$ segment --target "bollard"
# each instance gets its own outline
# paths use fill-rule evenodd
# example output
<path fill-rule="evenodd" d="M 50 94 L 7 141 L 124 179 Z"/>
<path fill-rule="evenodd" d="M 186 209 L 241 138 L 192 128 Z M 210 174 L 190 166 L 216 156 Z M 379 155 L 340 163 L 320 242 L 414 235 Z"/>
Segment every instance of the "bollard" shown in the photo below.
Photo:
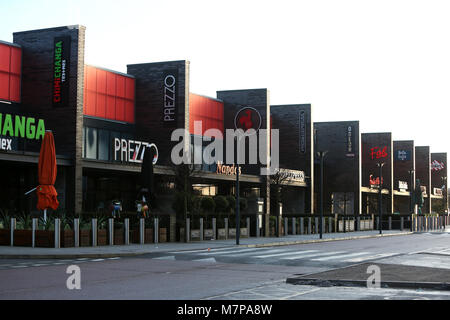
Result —
<path fill-rule="evenodd" d="M 356 231 L 360 231 L 361 229 L 360 221 L 360 217 L 359 216 L 356 218 L 357 222 L 357 226 Z"/>
<path fill-rule="evenodd" d="M 379 230 L 380 228 L 380 218 L 378 217 L 376 217 L 376 226 L 377 226 L 376 230 Z"/>
<path fill-rule="evenodd" d="M 404 217 L 401 217 L 400 226 L 400 230 L 403 231 L 404 227 Z"/>
<path fill-rule="evenodd" d="M 225 237 L 226 241 L 228 239 L 229 231 L 228 222 L 228 218 L 224 218 L 225 228 Z"/>
<path fill-rule="evenodd" d="M 296 235 L 296 219 L 294 216 L 292 219 L 292 234 L 295 235 Z"/>
<path fill-rule="evenodd" d="M 308 219 L 308 234 L 311 234 L 312 230 L 311 225 L 312 224 L 311 221 L 312 223 L 311 218 L 310 216 Z"/>
<path fill-rule="evenodd" d="M 247 217 L 246 220 L 247 236 L 249 239 L 250 237 L 250 217 Z"/>
<path fill-rule="evenodd" d="M 257 238 L 260 237 L 259 222 L 260 221 L 259 218 L 259 214 L 257 214 L 256 217 L 256 229 L 255 227 L 256 232 L 255 230 L 256 236 Z"/>
<path fill-rule="evenodd" d="M 55 221 L 54 239 L 55 244 L 54 247 L 56 248 L 60 248 L 61 243 L 60 239 L 61 233 L 61 220 L 58 218 L 56 218 Z"/>
<path fill-rule="evenodd" d="M 125 218 L 124 221 L 124 233 L 125 231 L 124 237 L 124 241 L 125 245 L 129 245 L 130 243 L 130 239 L 129 234 L 130 236 L 129 223 L 129 218 Z"/>
<path fill-rule="evenodd" d="M 314 227 L 315 231 L 315 234 L 318 234 L 319 232 L 319 218 L 317 217 L 316 216 L 314 220 L 315 222 L 315 229 Z"/>
<path fill-rule="evenodd" d="M 328 219 L 328 232 L 331 233 L 333 232 L 332 227 L 332 220 L 331 215 Z"/>
<path fill-rule="evenodd" d="M 145 242 L 145 220 L 144 218 L 140 218 L 139 223 L 139 229 L 140 241 L 139 239 L 140 244 L 144 244 Z"/>
<path fill-rule="evenodd" d="M 284 235 L 287 236 L 288 234 L 288 219 L 286 216 L 284 219 Z"/>
<path fill-rule="evenodd" d="M 392 230 L 392 218 L 390 215 L 388 218 L 388 222 L 389 226 L 388 227 L 389 229 L 387 230 Z"/>
<path fill-rule="evenodd" d="M 304 218 L 302 217 L 300 217 L 300 234 L 303 235 L 304 233 Z"/>
<path fill-rule="evenodd" d="M 154 219 L 154 242 L 156 245 L 159 241 L 159 220 L 156 216 Z"/>
<path fill-rule="evenodd" d="M 343 232 L 345 233 L 347 228 L 346 227 L 345 215 L 344 217 L 343 215 L 342 220 Z"/>
<path fill-rule="evenodd" d="M 212 218 L 212 223 L 213 235 L 212 240 L 215 240 L 217 237 L 217 231 L 216 218 Z"/>
<path fill-rule="evenodd" d="M 203 219 L 202 217 L 198 220 L 200 220 L 200 241 L 203 241 L 204 239 L 204 228 L 203 223 Z"/>
<path fill-rule="evenodd" d="M 16 227 L 16 218 L 11 218 L 10 221 L 10 246 L 14 246 L 14 231 Z"/>
<path fill-rule="evenodd" d="M 111 247 L 114 243 L 114 220 L 113 218 L 109 218 L 108 221 L 108 230 L 109 244 Z"/>
<path fill-rule="evenodd" d="M 190 218 L 186 218 L 186 223 L 185 238 L 186 242 L 190 242 L 190 235 L 191 237 L 190 230 Z"/>
<path fill-rule="evenodd" d="M 32 221 L 32 245 L 33 249 L 35 247 L 36 239 L 37 222 L 37 218 L 33 218 Z"/>
<path fill-rule="evenodd" d="M 92 245 L 93 247 L 97 246 L 97 219 L 95 218 L 94 217 L 91 221 L 91 225 Z"/>
<path fill-rule="evenodd" d="M 80 234 L 79 229 L 80 231 L 79 224 L 79 218 L 75 218 L 74 221 L 74 245 L 75 247 L 79 247 L 80 245 Z"/>

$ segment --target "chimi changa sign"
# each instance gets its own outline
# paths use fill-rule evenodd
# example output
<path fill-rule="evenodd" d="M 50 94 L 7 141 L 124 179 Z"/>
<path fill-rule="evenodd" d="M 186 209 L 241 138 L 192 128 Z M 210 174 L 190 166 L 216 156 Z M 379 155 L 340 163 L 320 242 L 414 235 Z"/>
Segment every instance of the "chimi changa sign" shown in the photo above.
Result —
<path fill-rule="evenodd" d="M 22 116 L 17 115 L 5 114 L 0 113 L 0 136 L 8 137 L 13 137 L 39 140 L 44 137 L 45 131 L 45 127 L 44 120 L 40 119 L 36 122 L 35 118 Z M 12 139 L 8 138 L 0 138 L 0 150 L 8 151 L 12 150 Z"/>
<path fill-rule="evenodd" d="M 52 95 L 53 107 L 63 107 L 67 106 L 68 101 L 69 97 L 69 75 L 70 55 L 70 51 L 71 37 L 56 37 L 54 40 L 53 78 Z"/>

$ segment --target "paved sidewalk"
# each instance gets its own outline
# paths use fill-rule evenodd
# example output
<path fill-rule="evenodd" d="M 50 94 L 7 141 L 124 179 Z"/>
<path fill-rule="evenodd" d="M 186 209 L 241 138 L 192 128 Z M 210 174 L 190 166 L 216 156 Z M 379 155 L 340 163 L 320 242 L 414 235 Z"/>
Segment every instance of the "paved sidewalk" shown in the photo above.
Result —
<path fill-rule="evenodd" d="M 231 247 L 236 246 L 236 239 L 230 239 L 227 240 L 193 241 L 189 243 L 170 243 L 148 244 L 143 245 L 135 244 L 127 245 L 67 248 L 42 248 L 20 247 L 0 246 L 0 259 L 21 259 L 25 258 L 38 259 L 43 259 L 48 258 L 53 259 L 82 258 L 86 257 L 95 258 L 133 256 L 151 253 L 161 252 L 195 250 L 213 248 Z M 389 231 L 385 230 L 381 236 L 378 231 L 369 231 L 323 234 L 323 240 L 319 239 L 319 234 L 307 235 L 291 235 L 283 237 L 240 238 L 240 247 L 263 247 L 289 245 L 333 241 L 372 238 L 391 236 L 402 236 L 411 234 L 413 232 L 393 230 Z"/>

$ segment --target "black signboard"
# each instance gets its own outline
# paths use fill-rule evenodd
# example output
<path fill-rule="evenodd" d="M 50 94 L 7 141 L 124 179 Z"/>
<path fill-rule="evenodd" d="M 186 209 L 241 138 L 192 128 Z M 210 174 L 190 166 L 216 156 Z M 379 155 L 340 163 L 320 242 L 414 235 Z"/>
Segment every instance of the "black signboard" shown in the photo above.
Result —
<path fill-rule="evenodd" d="M 306 126 L 305 111 L 300 111 L 299 118 L 299 147 L 300 153 L 306 153 Z"/>
<path fill-rule="evenodd" d="M 173 127 L 177 127 L 177 118 L 178 108 L 177 104 L 178 84 L 178 69 L 174 68 L 166 69 L 163 74 L 163 88 L 162 111 L 162 119 L 164 126 Z"/>
<path fill-rule="evenodd" d="M 397 150 L 395 154 L 394 160 L 403 161 L 410 161 L 411 159 L 411 152 L 408 150 Z"/>
<path fill-rule="evenodd" d="M 353 126 L 349 126 L 347 127 L 346 138 L 346 145 L 347 147 L 346 152 L 346 156 L 349 157 L 353 157 L 355 156 L 354 149 L 354 128 Z"/>
<path fill-rule="evenodd" d="M 71 48 L 71 37 L 57 37 L 54 39 L 53 72 L 52 96 L 53 106 L 56 107 L 64 107 L 68 105 L 69 95 L 70 54 Z"/>

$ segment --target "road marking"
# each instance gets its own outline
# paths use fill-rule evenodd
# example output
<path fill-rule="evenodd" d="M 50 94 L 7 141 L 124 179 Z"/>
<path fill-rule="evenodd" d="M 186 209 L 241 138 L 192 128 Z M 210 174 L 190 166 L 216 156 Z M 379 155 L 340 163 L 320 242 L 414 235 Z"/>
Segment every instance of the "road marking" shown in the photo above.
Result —
<path fill-rule="evenodd" d="M 216 263 L 216 259 L 214 258 L 206 258 L 204 259 L 200 259 L 192 260 L 198 262 L 203 262 Z"/>
<path fill-rule="evenodd" d="M 95 259 L 91 260 L 91 262 L 100 262 L 106 260 L 104 259 Z"/>
<path fill-rule="evenodd" d="M 163 257 L 153 258 L 155 260 L 175 260 L 175 256 L 161 256 Z"/>
<path fill-rule="evenodd" d="M 387 257 L 392 256 L 399 254 L 400 253 L 387 253 L 385 254 L 378 254 L 372 255 L 372 256 L 355 258 L 344 260 L 342 261 L 349 262 L 362 262 L 362 261 L 378 259 Z"/>
<path fill-rule="evenodd" d="M 75 259 L 78 261 L 88 260 L 90 258 L 77 258 L 79 259 Z"/>
<path fill-rule="evenodd" d="M 358 253 L 353 253 L 347 254 L 349 253 L 344 254 L 336 255 L 328 257 L 324 257 L 311 259 L 313 261 L 325 261 L 334 260 L 342 258 L 349 257 L 365 255 L 370 254 L 370 252 L 360 252 Z"/>
<path fill-rule="evenodd" d="M 311 253 L 316 252 L 318 252 L 318 250 L 307 250 L 305 251 L 300 252 L 296 251 L 287 252 L 276 254 L 271 254 L 255 256 L 254 258 L 265 258 L 282 256 L 289 255 L 295 255 L 300 256 Z"/>
<path fill-rule="evenodd" d="M 119 257 L 111 257 L 113 258 L 108 258 L 108 260 L 118 260 L 121 258 Z"/>
<path fill-rule="evenodd" d="M 229 247 L 225 248 L 216 248 L 211 249 L 208 251 L 208 249 L 201 249 L 186 251 L 182 251 L 168 252 L 170 253 L 177 254 L 190 253 L 203 252 L 207 252 L 205 251 L 211 252 L 228 250 L 232 250 L 237 249 L 234 247 Z"/>
<path fill-rule="evenodd" d="M 290 257 L 284 257 L 279 259 L 286 260 L 294 260 L 307 258 L 321 256 L 326 256 L 338 254 L 346 252 L 344 251 L 337 251 L 335 252 L 316 253 L 315 253 L 304 255 L 300 254 Z"/>
<path fill-rule="evenodd" d="M 30 266 L 22 265 L 14 265 L 16 266 L 11 266 L 11 268 L 26 268 Z"/>
<path fill-rule="evenodd" d="M 34 264 L 31 266 L 35 267 L 46 266 L 50 264 Z"/>
<path fill-rule="evenodd" d="M 255 251 L 259 251 L 264 249 L 262 248 L 250 248 L 248 249 L 244 248 L 242 249 L 234 250 L 223 252 L 211 252 L 201 253 L 198 255 L 226 255 L 234 253 L 245 253 Z"/>

